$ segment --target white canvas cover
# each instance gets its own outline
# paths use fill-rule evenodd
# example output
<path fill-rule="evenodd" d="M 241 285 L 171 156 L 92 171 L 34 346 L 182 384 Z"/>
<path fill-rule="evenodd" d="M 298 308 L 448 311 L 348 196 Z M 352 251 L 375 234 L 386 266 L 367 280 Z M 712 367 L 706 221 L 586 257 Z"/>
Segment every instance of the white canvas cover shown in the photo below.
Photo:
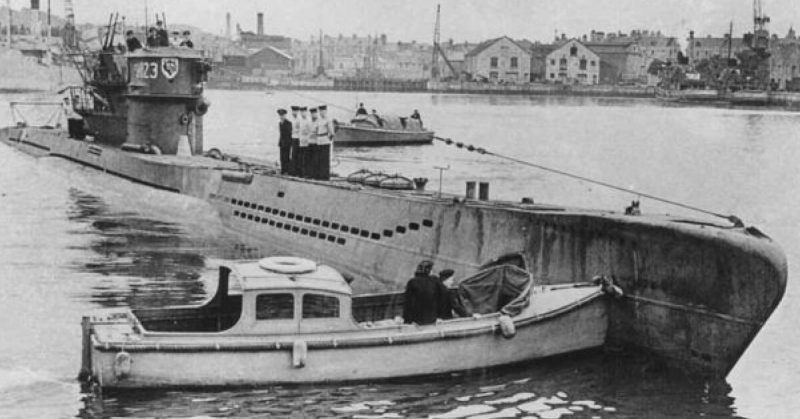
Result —
<path fill-rule="evenodd" d="M 499 312 L 511 316 L 519 314 L 530 303 L 530 293 L 533 281 L 532 275 L 528 272 L 515 266 L 507 265 L 499 265 L 485 269 L 470 277 L 454 282 L 457 295 L 456 309 L 461 315 L 486 314 Z"/>

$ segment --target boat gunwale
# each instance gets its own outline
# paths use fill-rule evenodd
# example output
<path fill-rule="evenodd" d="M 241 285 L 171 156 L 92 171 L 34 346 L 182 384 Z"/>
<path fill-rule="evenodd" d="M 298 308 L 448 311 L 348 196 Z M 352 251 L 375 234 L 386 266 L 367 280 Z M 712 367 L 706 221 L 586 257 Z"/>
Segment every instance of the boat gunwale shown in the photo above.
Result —
<path fill-rule="evenodd" d="M 210 343 L 176 342 L 151 342 L 99 341 L 96 335 L 92 334 L 92 348 L 101 352 L 251 352 L 281 350 L 291 350 L 295 341 L 305 341 L 309 349 L 331 349 L 369 347 L 391 345 L 409 345 L 444 340 L 459 340 L 487 334 L 497 334 L 500 328 L 497 322 L 486 322 L 499 318 L 502 313 L 494 313 L 478 318 L 470 317 L 458 318 L 431 325 L 416 326 L 417 330 L 406 332 L 402 330 L 409 325 L 394 325 L 337 331 L 273 335 L 277 340 L 253 342 L 240 341 Z M 606 295 L 598 285 L 597 290 L 581 298 L 547 312 L 511 318 L 516 328 L 528 327 L 566 315 L 590 304 Z M 335 334 L 347 334 L 369 332 L 375 333 L 389 331 L 395 329 L 401 331 L 401 335 L 388 335 L 347 338 L 337 338 Z M 227 337 L 217 333 L 181 333 L 180 337 L 200 338 L 205 337 Z M 160 337 L 176 333 L 164 332 L 148 332 L 147 335 Z M 325 334 L 325 339 L 307 340 L 302 338 Z M 477 325 L 461 324 L 467 322 L 481 322 Z M 242 335 L 227 335 L 233 338 L 241 338 Z M 447 331 L 446 326 L 456 325 Z M 261 337 L 253 334 L 253 338 Z"/>

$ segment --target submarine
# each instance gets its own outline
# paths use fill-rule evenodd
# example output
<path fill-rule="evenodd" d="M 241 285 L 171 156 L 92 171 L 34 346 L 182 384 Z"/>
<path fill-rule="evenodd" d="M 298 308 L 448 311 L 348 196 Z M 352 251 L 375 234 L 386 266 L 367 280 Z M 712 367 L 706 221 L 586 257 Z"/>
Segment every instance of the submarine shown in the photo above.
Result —
<path fill-rule="evenodd" d="M 496 264 L 515 264 L 531 272 L 540 284 L 582 283 L 596 276 L 612 278 L 623 294 L 609 303 L 606 345 L 641 350 L 691 374 L 726 376 L 783 298 L 787 279 L 787 262 L 782 248 L 766 234 L 737 220 L 717 223 L 668 215 L 639 215 L 528 202 L 512 202 L 434 193 L 420 188 L 384 188 L 337 177 L 327 181 L 284 176 L 271 163 L 203 148 L 203 117 L 212 108 L 202 94 L 211 65 L 201 52 L 185 48 L 161 47 L 122 54 L 111 51 L 96 52 L 82 84 L 69 89 L 73 109 L 83 120 L 71 119 L 67 127 L 18 125 L 0 128 L 0 142 L 30 155 L 62 158 L 137 183 L 206 201 L 216 210 L 226 229 L 245 239 L 324 263 L 350 276 L 380 281 L 387 290 L 403 287 L 398 281 L 424 258 L 466 276 Z"/>

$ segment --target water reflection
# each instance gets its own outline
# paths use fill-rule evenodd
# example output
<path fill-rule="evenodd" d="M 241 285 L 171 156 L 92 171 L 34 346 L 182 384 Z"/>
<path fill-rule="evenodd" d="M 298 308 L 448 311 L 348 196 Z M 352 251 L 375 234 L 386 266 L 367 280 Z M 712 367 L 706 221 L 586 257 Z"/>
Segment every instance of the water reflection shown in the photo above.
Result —
<path fill-rule="evenodd" d="M 531 417 L 546 418 L 643 417 L 658 412 L 658 417 L 734 416 L 733 398 L 729 396 L 730 386 L 724 381 L 697 381 L 656 368 L 647 357 L 590 352 L 487 371 L 457 374 L 436 378 L 398 380 L 390 382 L 344 385 L 286 386 L 210 391 L 140 391 L 88 397 L 81 417 L 185 417 L 190 416 L 370 418 L 500 418 Z"/>
<path fill-rule="evenodd" d="M 70 204 L 67 215 L 70 220 L 84 225 L 86 229 L 77 229 L 72 233 L 89 234 L 92 238 L 86 248 L 91 251 L 86 257 L 72 263 L 71 268 L 80 272 L 104 276 L 106 280 L 96 281 L 87 289 L 89 300 L 101 306 L 128 306 L 137 307 L 187 303 L 204 299 L 206 294 L 201 276 L 206 270 L 202 247 L 177 224 L 145 218 L 135 213 L 113 211 L 99 198 L 76 189 L 69 189 Z"/>

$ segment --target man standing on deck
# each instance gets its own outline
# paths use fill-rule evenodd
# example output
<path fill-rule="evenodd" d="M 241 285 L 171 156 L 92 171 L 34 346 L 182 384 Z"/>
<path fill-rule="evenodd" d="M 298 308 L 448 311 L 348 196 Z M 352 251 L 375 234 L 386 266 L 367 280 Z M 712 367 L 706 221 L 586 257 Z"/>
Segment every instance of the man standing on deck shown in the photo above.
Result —
<path fill-rule="evenodd" d="M 279 126 L 279 130 L 280 134 L 279 138 L 280 160 L 280 166 L 281 174 L 288 174 L 290 165 L 291 142 L 292 130 L 292 124 L 286 117 L 287 111 L 284 109 L 278 109 L 277 113 L 278 113 L 280 119 Z"/>
<path fill-rule="evenodd" d="M 292 127 L 291 148 L 290 159 L 289 174 L 293 176 L 299 176 L 299 156 L 298 158 L 299 148 L 300 120 L 298 114 L 300 107 L 298 106 L 291 106 L 292 118 Z"/>
<path fill-rule="evenodd" d="M 318 115 L 318 108 L 311 108 L 311 130 L 309 143 L 309 147 L 307 151 L 306 166 L 306 177 L 313 179 L 319 179 L 319 133 L 321 128 L 321 124 Z"/>
<path fill-rule="evenodd" d="M 404 323 L 409 324 L 415 323 L 419 325 L 431 324 L 435 323 L 437 318 L 450 318 L 451 314 L 449 311 L 450 303 L 448 290 L 436 276 L 431 275 L 433 261 L 425 260 L 418 265 L 413 278 L 406 284 L 403 312 Z"/>
<path fill-rule="evenodd" d="M 298 171 L 297 175 L 301 177 L 308 177 L 309 172 L 308 165 L 308 156 L 311 134 L 311 122 L 308 118 L 308 108 L 304 106 L 300 108 L 299 136 L 298 159 L 297 165 Z"/>
<path fill-rule="evenodd" d="M 321 180 L 330 180 L 330 166 L 332 142 L 334 135 L 334 128 L 332 122 L 327 117 L 327 105 L 321 105 L 318 107 L 320 116 L 319 126 L 317 134 L 317 151 L 318 155 L 317 160 L 317 178 Z"/>

